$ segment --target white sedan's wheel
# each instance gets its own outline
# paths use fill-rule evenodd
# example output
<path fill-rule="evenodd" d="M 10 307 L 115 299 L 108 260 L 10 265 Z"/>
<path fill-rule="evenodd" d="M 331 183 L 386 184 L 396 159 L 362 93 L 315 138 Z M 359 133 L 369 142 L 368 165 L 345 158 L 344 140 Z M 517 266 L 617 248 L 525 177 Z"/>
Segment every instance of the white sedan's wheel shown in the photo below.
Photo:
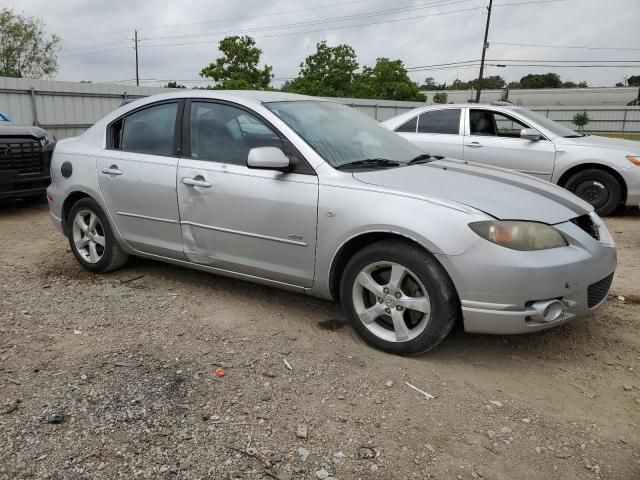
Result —
<path fill-rule="evenodd" d="M 415 274 L 409 269 L 397 263 L 391 262 L 376 262 L 364 267 L 356 277 L 352 292 L 352 299 L 356 314 L 365 327 L 378 338 L 391 342 L 404 342 L 412 340 L 419 336 L 425 329 L 430 319 L 431 311 L 431 304 L 425 287 Z"/>
<path fill-rule="evenodd" d="M 78 210 L 75 216 L 73 223 L 73 240 L 78 253 L 86 262 L 93 264 L 98 263 L 102 258 L 105 251 L 105 236 L 103 227 L 97 215 L 89 210 Z"/>

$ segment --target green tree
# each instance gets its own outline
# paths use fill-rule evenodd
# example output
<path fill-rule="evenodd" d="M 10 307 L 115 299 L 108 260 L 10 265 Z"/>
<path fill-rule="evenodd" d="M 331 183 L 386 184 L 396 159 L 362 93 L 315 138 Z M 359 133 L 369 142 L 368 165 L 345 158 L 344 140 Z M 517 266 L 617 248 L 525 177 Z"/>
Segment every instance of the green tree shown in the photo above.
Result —
<path fill-rule="evenodd" d="M 47 38 L 41 20 L 16 14 L 12 9 L 4 8 L 0 14 L 0 76 L 38 78 L 53 76 L 57 71 L 57 62 L 56 49 L 60 41 L 59 37 L 54 34 Z"/>
<path fill-rule="evenodd" d="M 563 88 L 577 88 L 578 86 L 575 82 L 569 81 L 565 81 L 567 82 L 563 82 L 561 86 Z"/>
<path fill-rule="evenodd" d="M 492 76 L 488 77 L 484 77 L 482 80 L 482 89 L 493 89 L 495 90 L 504 88 L 506 85 L 506 81 L 500 76 Z M 454 90 L 463 90 L 476 89 L 478 84 L 478 79 L 476 79 L 466 82 L 456 79 L 447 89 Z"/>
<path fill-rule="evenodd" d="M 426 96 L 420 93 L 418 85 L 410 79 L 404 66 L 402 60 L 392 60 L 382 57 L 377 59 L 374 67 L 364 67 L 361 74 L 356 75 L 353 87 L 353 96 L 361 98 L 372 98 L 392 100 L 411 101 L 426 101 Z"/>
<path fill-rule="evenodd" d="M 521 78 L 520 82 L 521 88 L 526 89 L 553 88 L 558 88 L 562 87 L 562 82 L 559 75 L 555 73 L 548 73 L 544 74 L 529 74 Z"/>
<path fill-rule="evenodd" d="M 442 91 L 443 92 L 438 92 L 434 94 L 433 98 L 433 102 L 435 103 L 442 104 L 446 104 L 448 99 L 448 96 L 446 92 Z"/>
<path fill-rule="evenodd" d="M 325 41 L 316 44 L 316 52 L 308 56 L 300 66 L 300 71 L 297 78 L 290 82 L 285 83 L 283 90 L 297 93 L 322 96 L 343 97 L 352 95 L 353 82 L 359 65 L 353 48 L 345 44 L 330 47 Z"/>
<path fill-rule="evenodd" d="M 268 88 L 272 77 L 272 67 L 267 65 L 261 68 L 258 67 L 262 51 L 255 46 L 255 40 L 248 36 L 229 36 L 219 41 L 219 49 L 222 53 L 221 57 L 201 70 L 200 76 L 214 80 L 216 84 L 213 88 L 220 89 L 236 89 L 243 90 L 252 89 L 263 90 Z"/>
<path fill-rule="evenodd" d="M 627 85 L 629 86 L 640 87 L 640 75 L 636 75 L 628 77 L 627 81 Z"/>
<path fill-rule="evenodd" d="M 572 124 L 573 123 L 577 126 L 579 131 L 584 131 L 584 127 L 590 122 L 590 119 L 585 110 L 584 112 L 580 112 L 575 114 L 572 120 Z"/>
<path fill-rule="evenodd" d="M 579 87 L 577 88 L 588 88 L 588 83 L 586 81 L 583 81 L 579 82 L 577 86 Z"/>
<path fill-rule="evenodd" d="M 172 88 L 185 89 L 187 88 L 183 85 L 179 84 L 175 81 L 169 81 L 165 87 L 166 88 Z"/>

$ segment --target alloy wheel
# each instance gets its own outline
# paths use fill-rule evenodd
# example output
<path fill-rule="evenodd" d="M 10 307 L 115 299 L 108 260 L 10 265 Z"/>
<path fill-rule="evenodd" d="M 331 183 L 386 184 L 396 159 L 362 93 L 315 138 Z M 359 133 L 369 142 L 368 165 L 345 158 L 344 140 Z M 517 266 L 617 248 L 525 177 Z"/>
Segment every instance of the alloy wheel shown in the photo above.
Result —
<path fill-rule="evenodd" d="M 73 223 L 73 240 L 77 253 L 87 262 L 93 264 L 98 263 L 103 257 L 105 250 L 105 235 L 103 227 L 98 216 L 93 212 L 87 209 L 77 211 Z"/>
<path fill-rule="evenodd" d="M 407 342 L 419 336 L 425 329 L 431 317 L 431 303 L 427 292 L 423 284 L 411 270 L 397 263 L 391 262 L 375 262 L 362 269 L 356 277 L 352 290 L 353 306 L 358 317 L 367 329 L 379 338 L 391 342 Z"/>

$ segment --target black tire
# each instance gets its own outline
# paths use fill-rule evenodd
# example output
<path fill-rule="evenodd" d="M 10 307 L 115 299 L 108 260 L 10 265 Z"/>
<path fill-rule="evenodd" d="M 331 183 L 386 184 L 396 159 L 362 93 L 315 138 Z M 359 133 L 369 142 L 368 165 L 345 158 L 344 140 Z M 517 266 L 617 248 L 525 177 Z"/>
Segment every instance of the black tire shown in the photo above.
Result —
<path fill-rule="evenodd" d="M 128 261 L 128 255 L 120 246 L 114 236 L 108 220 L 106 216 L 98 204 L 92 198 L 83 198 L 76 202 L 70 210 L 67 220 L 68 228 L 68 238 L 71 249 L 78 262 L 86 269 L 95 273 L 104 273 L 115 270 L 123 266 Z M 94 214 L 98 217 L 104 238 L 105 245 L 101 250 L 102 257 L 95 263 L 91 263 L 85 259 L 79 251 L 74 241 L 74 227 L 73 223 L 79 211 L 88 211 Z"/>
<path fill-rule="evenodd" d="M 623 189 L 621 184 L 615 176 L 608 172 L 597 168 L 592 168 L 580 171 L 572 175 L 565 184 L 565 188 L 578 196 L 592 205 L 597 213 L 601 216 L 607 216 L 614 212 L 621 202 Z"/>
<path fill-rule="evenodd" d="M 434 348 L 449 334 L 460 315 L 459 303 L 455 289 L 447 273 L 434 257 L 424 250 L 402 240 L 388 240 L 374 243 L 361 250 L 350 259 L 343 272 L 340 285 L 340 301 L 344 312 L 349 319 L 354 330 L 371 346 L 389 353 L 401 355 L 412 355 L 426 352 Z M 389 341 L 381 338 L 370 331 L 359 318 L 354 305 L 353 295 L 354 283 L 360 272 L 368 266 L 379 262 L 392 262 L 409 269 L 423 284 L 431 305 L 431 314 L 425 329 L 416 337 L 407 341 Z"/>

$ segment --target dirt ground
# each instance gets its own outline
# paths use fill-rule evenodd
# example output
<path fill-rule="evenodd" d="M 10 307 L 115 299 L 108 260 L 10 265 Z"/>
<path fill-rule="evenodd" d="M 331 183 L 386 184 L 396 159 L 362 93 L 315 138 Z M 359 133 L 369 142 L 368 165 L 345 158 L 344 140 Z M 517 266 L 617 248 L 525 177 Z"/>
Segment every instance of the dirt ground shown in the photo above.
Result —
<path fill-rule="evenodd" d="M 122 270 L 101 276 L 85 272 L 74 259 L 64 238 L 51 225 L 46 207 L 15 204 L 0 207 L 0 479 L 114 479 L 118 478 L 219 479 L 406 479 L 640 479 L 640 214 L 630 213 L 607 220 L 619 247 L 619 267 L 609 303 L 599 313 L 545 333 L 513 337 L 468 335 L 457 329 L 434 352 L 414 358 L 399 358 L 373 350 L 356 337 L 335 305 L 316 299 L 149 261 L 133 260 Z M 430 400 L 406 385 L 406 381 L 436 397 Z M 219 367 L 227 372 L 221 379 L 214 374 Z"/>

